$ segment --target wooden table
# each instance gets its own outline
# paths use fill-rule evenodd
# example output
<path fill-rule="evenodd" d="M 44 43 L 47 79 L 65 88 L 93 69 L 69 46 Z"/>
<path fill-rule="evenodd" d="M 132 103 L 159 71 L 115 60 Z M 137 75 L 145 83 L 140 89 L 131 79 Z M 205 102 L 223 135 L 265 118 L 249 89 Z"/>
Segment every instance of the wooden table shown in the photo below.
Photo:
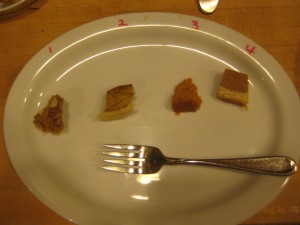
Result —
<path fill-rule="evenodd" d="M 50 0 L 40 2 L 27 9 L 25 14 L 14 19 L 0 21 L 0 98 L 1 104 L 0 117 L 3 118 L 4 109 L 9 90 L 19 72 L 29 59 L 41 48 L 49 42 L 65 32 L 82 24 L 104 17 L 126 13 L 152 11 L 180 13 L 196 16 L 222 24 L 235 30 L 249 37 L 267 50 L 282 66 L 289 75 L 299 94 L 300 90 L 300 0 L 221 0 L 217 11 L 212 15 L 202 15 L 197 8 L 196 1 L 190 0 L 72 0 Z M 47 224 L 66 225 L 71 223 L 54 213 L 33 196 L 20 180 L 16 174 L 10 162 L 5 146 L 3 136 L 3 130 L 1 129 L 0 148 L 0 225 L 20 224 L 27 225 Z M 298 172 L 290 181 L 279 196 L 265 208 L 254 216 L 242 224 L 295 224 L 300 222 L 300 173 Z M 1 128 L 3 123 L 1 118 Z"/>

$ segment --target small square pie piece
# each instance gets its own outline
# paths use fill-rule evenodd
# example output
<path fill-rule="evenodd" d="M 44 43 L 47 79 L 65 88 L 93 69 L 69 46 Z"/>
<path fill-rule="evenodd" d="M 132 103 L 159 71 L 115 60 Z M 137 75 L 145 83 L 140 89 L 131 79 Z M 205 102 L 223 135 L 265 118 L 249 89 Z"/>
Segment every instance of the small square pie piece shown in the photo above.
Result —
<path fill-rule="evenodd" d="M 217 97 L 223 101 L 231 103 L 242 106 L 246 106 L 249 101 L 248 94 L 248 75 L 243 73 L 239 73 L 239 72 L 228 69 L 225 69 L 220 85 L 217 92 Z"/>

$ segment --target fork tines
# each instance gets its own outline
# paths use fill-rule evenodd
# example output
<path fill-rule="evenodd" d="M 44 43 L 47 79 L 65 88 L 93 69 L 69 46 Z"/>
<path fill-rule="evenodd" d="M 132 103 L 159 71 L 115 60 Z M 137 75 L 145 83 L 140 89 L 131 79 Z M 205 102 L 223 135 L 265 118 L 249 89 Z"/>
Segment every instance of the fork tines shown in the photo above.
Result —
<path fill-rule="evenodd" d="M 104 146 L 104 147 L 116 149 L 123 150 L 138 150 L 143 146 L 138 145 L 122 144 L 106 144 L 102 146 Z"/>
<path fill-rule="evenodd" d="M 115 149 L 114 151 L 110 151 L 108 150 L 102 151 L 103 155 L 108 157 L 110 158 L 103 158 L 102 161 L 106 164 L 101 168 L 108 170 L 127 173 L 138 173 L 139 168 L 141 168 L 143 164 L 144 160 L 144 159 L 140 158 L 140 156 L 141 152 L 138 150 L 140 146 L 136 146 L 124 144 L 108 144 L 103 147 Z"/>

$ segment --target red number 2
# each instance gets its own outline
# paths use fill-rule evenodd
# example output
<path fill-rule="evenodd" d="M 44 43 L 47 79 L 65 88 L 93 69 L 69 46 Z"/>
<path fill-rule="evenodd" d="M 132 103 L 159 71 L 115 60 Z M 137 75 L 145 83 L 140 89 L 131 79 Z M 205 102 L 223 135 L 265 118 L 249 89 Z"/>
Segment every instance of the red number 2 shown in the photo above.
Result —
<path fill-rule="evenodd" d="M 125 23 L 126 22 L 122 19 L 121 19 L 117 22 L 119 22 L 118 26 L 127 26 L 129 24 Z"/>

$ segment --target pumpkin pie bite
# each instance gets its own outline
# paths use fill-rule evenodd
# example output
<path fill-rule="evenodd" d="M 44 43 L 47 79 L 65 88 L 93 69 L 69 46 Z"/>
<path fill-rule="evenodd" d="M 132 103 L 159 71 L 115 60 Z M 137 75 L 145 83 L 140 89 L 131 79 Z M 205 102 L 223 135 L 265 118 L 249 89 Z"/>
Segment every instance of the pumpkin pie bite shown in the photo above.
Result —
<path fill-rule="evenodd" d="M 217 92 L 217 97 L 222 100 L 226 102 L 232 103 L 241 106 L 246 106 L 249 101 L 248 92 L 249 92 L 248 87 L 248 75 L 243 73 L 228 69 L 225 69 L 222 79 Z"/>
<path fill-rule="evenodd" d="M 50 132 L 54 134 L 58 134 L 63 130 L 64 126 L 63 119 L 62 120 L 64 99 L 62 97 L 58 95 L 53 95 L 49 100 L 47 105 L 34 116 L 34 121 L 33 121 L 37 128 L 46 133 Z"/>
<path fill-rule="evenodd" d="M 182 112 L 195 112 L 199 109 L 202 102 L 201 98 L 198 94 L 197 91 L 197 87 L 193 82 L 191 78 L 187 78 L 180 83 L 175 87 L 175 91 L 173 96 L 172 99 L 172 105 L 173 111 L 177 113 L 178 114 Z"/>
<path fill-rule="evenodd" d="M 129 85 L 124 85 L 118 86 L 107 91 L 106 96 L 105 108 L 103 112 L 101 113 L 100 114 L 100 119 L 106 121 L 115 120 L 124 118 L 132 111 L 134 107 L 132 101 L 134 94 L 134 89 L 132 84 L 127 84 Z"/>

